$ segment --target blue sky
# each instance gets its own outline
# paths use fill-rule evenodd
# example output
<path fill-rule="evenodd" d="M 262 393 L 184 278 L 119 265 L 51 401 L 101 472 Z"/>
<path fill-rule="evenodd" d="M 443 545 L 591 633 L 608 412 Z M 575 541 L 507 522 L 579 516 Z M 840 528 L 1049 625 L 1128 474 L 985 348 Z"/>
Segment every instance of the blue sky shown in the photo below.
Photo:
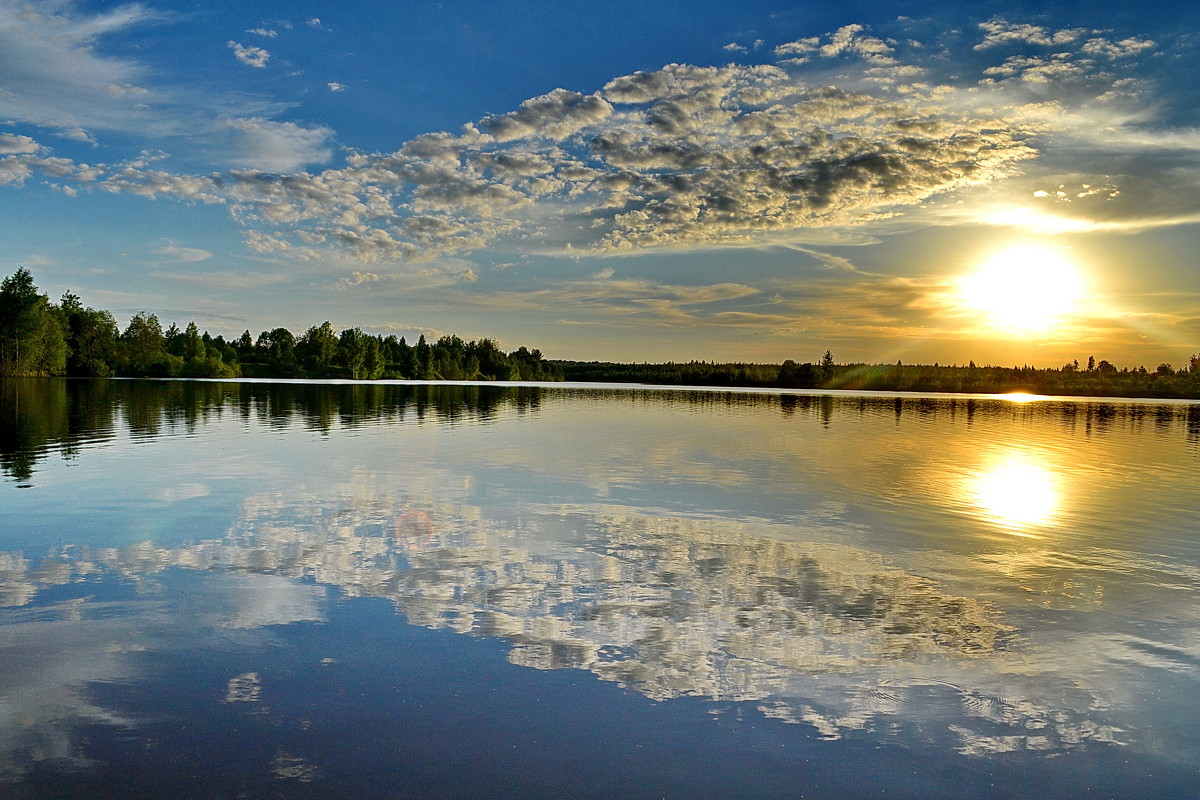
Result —
<path fill-rule="evenodd" d="M 1195 83 L 1200 14 L 1192 4 L 1079 3 L 456 2 L 129 3 L 0 1 L 0 272 L 29 267 L 41 289 L 56 298 L 68 288 L 124 322 L 139 310 L 229 336 L 283 325 L 299 333 L 323 320 L 380 334 L 488 336 L 567 359 L 813 361 L 828 347 L 839 361 L 1057 364 L 1094 355 L 1121 365 L 1181 363 L 1200 349 L 1200 294 L 1195 279 L 1200 240 L 1200 112 Z"/>

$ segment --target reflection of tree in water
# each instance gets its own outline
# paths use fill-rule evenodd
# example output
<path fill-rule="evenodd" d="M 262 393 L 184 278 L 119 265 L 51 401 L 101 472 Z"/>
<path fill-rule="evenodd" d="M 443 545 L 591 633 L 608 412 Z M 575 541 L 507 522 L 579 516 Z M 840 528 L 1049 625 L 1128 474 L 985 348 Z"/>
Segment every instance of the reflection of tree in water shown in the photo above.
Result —
<path fill-rule="evenodd" d="M 39 462 L 55 451 L 66 459 L 77 455 L 83 445 L 112 437 L 122 423 L 134 437 L 150 438 L 181 430 L 190 434 L 230 412 L 279 430 L 296 427 L 330 433 L 335 425 L 348 429 L 371 422 L 488 422 L 496 419 L 502 408 L 524 413 L 537 412 L 544 394 L 540 387 L 417 385 L 368 383 L 259 383 L 203 381 L 0 379 L 0 471 L 21 482 L 30 480 Z"/>
<path fill-rule="evenodd" d="M 1022 404 L 989 398 L 816 395 L 649 389 L 622 390 L 494 385 L 439 385 L 376 382 L 344 383 L 303 382 L 283 383 L 128 380 L 0 379 L 0 471 L 21 482 L 30 480 L 38 463 L 54 451 L 67 458 L 75 456 L 85 444 L 112 437 L 122 423 L 135 437 L 154 437 L 181 430 L 190 434 L 229 413 L 280 431 L 297 427 L 329 434 L 337 427 L 347 429 L 373 422 L 492 422 L 506 408 L 520 413 L 537 412 L 545 401 L 602 403 L 612 401 L 738 411 L 779 410 L 787 417 L 812 419 L 827 427 L 843 418 L 879 417 L 926 422 L 962 414 L 969 426 L 981 418 L 998 423 L 1056 421 L 1070 431 L 1103 436 L 1124 420 L 1136 420 L 1149 410 L 1159 430 L 1182 429 L 1192 445 L 1200 441 L 1200 404 L 1139 405 L 1085 401 L 1059 401 Z"/>
<path fill-rule="evenodd" d="M 174 549 L 145 544 L 119 550 L 81 550 L 75 558 L 54 558 L 37 565 L 9 560 L 5 601 L 24 604 L 43 587 L 106 571 L 138 581 L 170 567 L 275 574 L 338 586 L 346 596 L 387 597 L 413 624 L 505 639 L 511 643 L 510 661 L 538 669 L 581 668 L 660 700 L 689 694 L 727 701 L 757 701 L 772 717 L 815 724 L 825 737 L 930 711 L 900 701 L 929 692 L 919 675 L 928 668 L 972 676 L 986 688 L 943 689 L 958 709 L 939 724 L 958 723 L 960 738 L 986 741 L 997 725 L 1016 729 L 1034 747 L 1059 748 L 1114 736 L 1112 727 L 1089 721 L 1093 702 L 1067 704 L 1057 697 L 1000 702 L 992 693 L 1013 672 L 1025 671 L 1013 632 L 987 604 L 946 593 L 936 583 L 885 563 L 879 555 L 851 546 L 778 541 L 739 523 L 639 516 L 622 509 L 600 513 L 564 510 L 563 516 L 524 518 L 506 525 L 485 517 L 480 509 L 354 491 L 337 502 L 340 514 L 321 514 L 326 505 L 250 498 L 243 519 L 224 537 Z M 868 688 L 890 679 L 889 703 Z"/>

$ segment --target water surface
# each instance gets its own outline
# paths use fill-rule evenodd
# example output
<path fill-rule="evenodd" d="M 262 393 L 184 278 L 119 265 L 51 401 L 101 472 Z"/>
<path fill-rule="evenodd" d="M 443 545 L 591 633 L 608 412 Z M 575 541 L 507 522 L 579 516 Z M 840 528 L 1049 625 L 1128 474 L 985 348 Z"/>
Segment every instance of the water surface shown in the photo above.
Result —
<path fill-rule="evenodd" d="M 4 797 L 739 797 L 1193 797 L 1200 774 L 1200 522 L 1200 405 L 1175 402 L 780 394 L 611 388 L 25 380 L 0 382 L 0 790 Z"/>

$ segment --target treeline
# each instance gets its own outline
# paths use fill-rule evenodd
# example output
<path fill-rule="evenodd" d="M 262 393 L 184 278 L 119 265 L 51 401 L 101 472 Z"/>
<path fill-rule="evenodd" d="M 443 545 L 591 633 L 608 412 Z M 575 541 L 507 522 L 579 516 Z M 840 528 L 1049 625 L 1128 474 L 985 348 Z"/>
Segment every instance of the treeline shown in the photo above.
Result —
<path fill-rule="evenodd" d="M 639 363 L 585 362 L 557 360 L 551 362 L 568 381 L 641 383 L 658 385 L 736 387 L 778 387 L 779 365 L 744 363 L 715 363 L 694 361 L 685 363 Z"/>
<path fill-rule="evenodd" d="M 789 359 L 778 365 L 767 364 L 698 362 L 625 364 L 606 362 L 552 361 L 568 381 L 627 382 L 666 385 L 731 386 L 770 388 L 823 389 L 998 394 L 1016 392 L 1051 395 L 1180 398 L 1200 399 L 1200 355 L 1192 355 L 1180 369 L 1164 362 L 1151 371 L 1143 367 L 1118 369 L 1108 361 L 1089 358 L 1085 368 L 1075 361 L 1058 368 L 979 366 L 972 362 L 965 366 L 885 364 L 837 364 L 829 350 L 816 362 L 798 363 Z"/>
<path fill-rule="evenodd" d="M 276 328 L 253 338 L 248 330 L 232 342 L 199 330 L 193 321 L 181 330 L 174 323 L 164 330 L 156 315 L 139 312 L 122 332 L 110 312 L 83 306 L 79 297 L 67 291 L 57 305 L 38 290 L 29 271 L 22 268 L 0 282 L 0 377 L 32 376 L 123 377 L 234 377 L 537 381 L 562 380 L 561 373 L 543 358 L 539 350 L 522 347 L 507 354 L 491 339 L 466 342 L 456 336 L 444 336 L 430 344 L 423 335 L 411 346 L 404 337 L 370 335 L 355 327 L 336 332 L 328 321 L 310 328 L 298 337 L 286 328 Z"/>

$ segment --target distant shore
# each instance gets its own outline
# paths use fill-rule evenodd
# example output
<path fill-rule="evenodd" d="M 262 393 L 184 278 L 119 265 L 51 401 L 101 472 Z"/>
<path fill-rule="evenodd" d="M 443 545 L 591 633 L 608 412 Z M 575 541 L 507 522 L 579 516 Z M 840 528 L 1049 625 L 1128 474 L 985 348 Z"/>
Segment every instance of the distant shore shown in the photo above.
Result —
<path fill-rule="evenodd" d="M 762 388 L 968 394 L 997 394 L 1020 393 L 1055 396 L 1148 398 L 1200 400 L 1200 359 L 1193 357 L 1188 368 L 1177 370 L 1162 364 L 1153 372 L 1142 367 L 1117 369 L 1104 360 L 1081 367 L 1074 363 L 1055 368 L 941 365 L 801 363 L 786 361 L 781 365 L 746 363 L 676 362 L 632 364 L 628 363 L 549 360 L 550 365 L 568 382 L 632 383 L 723 388 Z"/>

